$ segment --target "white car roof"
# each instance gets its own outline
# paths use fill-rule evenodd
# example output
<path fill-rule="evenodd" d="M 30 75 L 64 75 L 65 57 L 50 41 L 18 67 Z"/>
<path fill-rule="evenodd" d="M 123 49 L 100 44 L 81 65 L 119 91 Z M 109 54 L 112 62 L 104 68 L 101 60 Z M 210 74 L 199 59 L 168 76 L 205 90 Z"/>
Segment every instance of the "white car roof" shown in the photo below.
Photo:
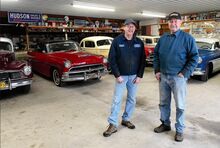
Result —
<path fill-rule="evenodd" d="M 160 38 L 160 36 L 148 36 L 144 35 L 140 35 L 136 37 L 145 38 Z"/>
<path fill-rule="evenodd" d="M 0 37 L 0 41 L 3 42 L 7 42 L 11 44 L 13 44 L 11 39 L 3 37 Z"/>
<path fill-rule="evenodd" d="M 90 36 L 92 37 L 87 37 L 82 39 L 82 41 L 87 40 L 91 40 L 96 41 L 106 39 L 114 39 L 112 37 L 104 36 Z"/>
<path fill-rule="evenodd" d="M 4 37 L 0 37 L 0 42 L 4 42 L 9 43 L 12 47 L 12 52 L 14 52 L 14 49 L 12 40 L 8 38 Z"/>
<path fill-rule="evenodd" d="M 206 42 L 212 44 L 216 42 L 219 42 L 219 39 L 215 38 L 195 38 L 196 41 L 201 42 Z"/>

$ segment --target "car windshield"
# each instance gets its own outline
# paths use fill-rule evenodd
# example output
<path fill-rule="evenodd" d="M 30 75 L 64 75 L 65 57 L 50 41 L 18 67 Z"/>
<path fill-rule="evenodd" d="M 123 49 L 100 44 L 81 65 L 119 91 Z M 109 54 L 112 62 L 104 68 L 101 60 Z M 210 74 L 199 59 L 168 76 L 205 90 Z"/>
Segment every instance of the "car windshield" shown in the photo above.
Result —
<path fill-rule="evenodd" d="M 204 42 L 196 41 L 196 43 L 199 49 L 212 49 L 212 44 L 210 43 Z"/>
<path fill-rule="evenodd" d="M 0 50 L 11 51 L 12 51 L 12 47 L 11 44 L 10 44 L 6 42 L 0 42 Z"/>
<path fill-rule="evenodd" d="M 110 45 L 111 45 L 112 42 L 113 41 L 108 39 L 105 39 L 97 41 L 97 46 Z"/>
<path fill-rule="evenodd" d="M 74 50 L 76 51 L 80 49 L 79 48 L 78 44 L 77 44 L 74 42 L 58 42 L 56 43 L 50 43 L 48 46 L 48 51 L 51 52 L 65 51 Z"/>
<path fill-rule="evenodd" d="M 158 42 L 159 38 L 146 38 L 145 40 L 145 44 L 156 44 Z"/>

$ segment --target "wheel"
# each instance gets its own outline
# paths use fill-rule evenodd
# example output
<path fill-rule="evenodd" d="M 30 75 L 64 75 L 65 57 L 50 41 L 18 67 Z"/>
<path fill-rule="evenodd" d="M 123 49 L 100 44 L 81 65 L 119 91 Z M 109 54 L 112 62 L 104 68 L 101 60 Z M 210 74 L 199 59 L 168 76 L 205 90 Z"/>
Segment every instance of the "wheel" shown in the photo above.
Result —
<path fill-rule="evenodd" d="M 22 92 L 26 94 L 29 93 L 30 89 L 31 89 L 31 85 L 25 85 L 27 86 L 22 86 L 21 89 Z"/>
<path fill-rule="evenodd" d="M 55 85 L 61 87 L 63 83 L 62 83 L 60 75 L 58 70 L 57 69 L 53 69 L 52 74 L 52 78 Z"/>
<path fill-rule="evenodd" d="M 204 82 L 206 82 L 207 81 L 209 77 L 209 73 L 211 73 L 209 71 L 210 67 L 211 66 L 207 65 L 204 75 L 201 76 L 201 80 Z"/>

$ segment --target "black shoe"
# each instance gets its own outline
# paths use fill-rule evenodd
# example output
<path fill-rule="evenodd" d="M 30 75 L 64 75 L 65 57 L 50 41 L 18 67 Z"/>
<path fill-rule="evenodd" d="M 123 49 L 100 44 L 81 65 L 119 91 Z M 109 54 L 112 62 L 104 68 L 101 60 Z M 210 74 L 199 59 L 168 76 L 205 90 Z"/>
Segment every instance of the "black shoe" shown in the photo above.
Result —
<path fill-rule="evenodd" d="M 135 129 L 135 125 L 133 124 L 129 121 L 122 120 L 121 125 L 128 127 L 130 129 Z"/>
<path fill-rule="evenodd" d="M 117 132 L 117 127 L 110 123 L 107 130 L 103 133 L 103 134 L 104 137 L 108 137 L 112 135 L 113 133 Z"/>
<path fill-rule="evenodd" d="M 154 132 L 159 133 L 165 132 L 166 131 L 170 131 L 171 129 L 171 127 L 164 124 L 159 125 L 161 126 L 155 128 L 154 131 Z"/>
<path fill-rule="evenodd" d="M 180 133 L 176 132 L 176 134 L 174 138 L 175 138 L 175 141 L 180 142 L 182 142 L 184 138 L 183 133 Z"/>

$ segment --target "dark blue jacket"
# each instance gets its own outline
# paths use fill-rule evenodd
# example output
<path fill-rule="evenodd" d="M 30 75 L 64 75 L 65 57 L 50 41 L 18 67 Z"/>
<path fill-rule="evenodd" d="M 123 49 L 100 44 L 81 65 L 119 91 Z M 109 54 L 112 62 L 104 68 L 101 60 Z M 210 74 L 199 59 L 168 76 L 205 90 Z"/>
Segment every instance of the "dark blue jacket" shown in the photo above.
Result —
<path fill-rule="evenodd" d="M 124 34 L 121 34 L 113 40 L 110 50 L 108 58 L 112 72 L 116 78 L 122 75 L 132 75 L 136 74 L 138 77 L 142 78 L 143 76 L 145 66 L 146 58 L 145 52 L 144 49 L 144 45 L 142 41 L 136 37 L 134 36 L 131 41 L 129 41 L 125 38 Z"/>
<path fill-rule="evenodd" d="M 154 67 L 155 73 L 160 72 L 164 74 L 175 75 L 179 74 L 177 73 L 181 73 L 185 76 L 183 77 L 189 78 L 194 69 L 197 65 L 198 60 L 199 56 L 198 55 L 198 51 L 195 40 L 191 35 L 180 30 L 179 30 L 173 34 L 164 34 L 159 40 L 154 50 Z"/>

